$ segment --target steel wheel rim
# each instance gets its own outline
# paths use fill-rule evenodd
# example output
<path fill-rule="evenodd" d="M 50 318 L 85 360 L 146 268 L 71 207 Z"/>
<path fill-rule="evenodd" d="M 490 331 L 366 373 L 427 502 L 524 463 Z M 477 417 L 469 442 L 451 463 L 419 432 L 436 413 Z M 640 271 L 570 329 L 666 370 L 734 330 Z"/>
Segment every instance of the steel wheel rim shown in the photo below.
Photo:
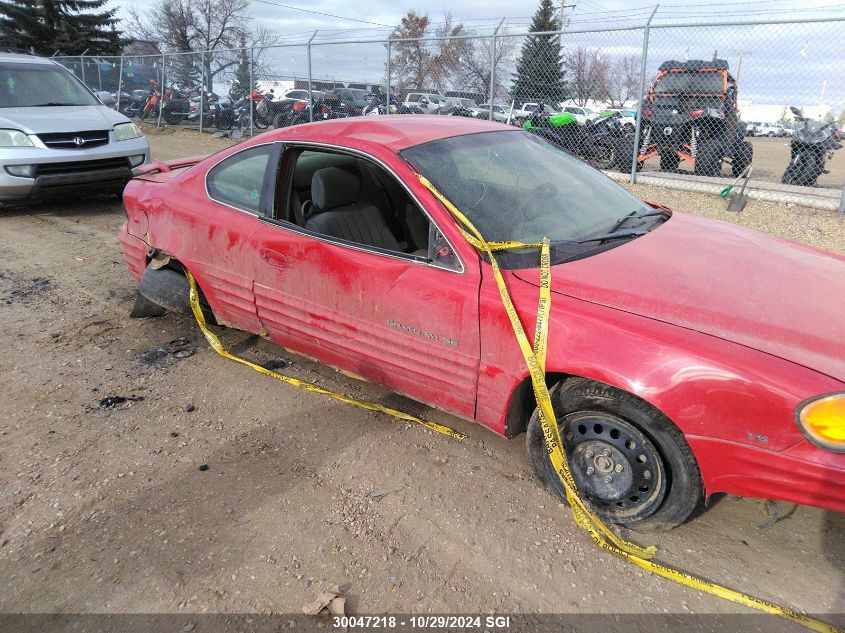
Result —
<path fill-rule="evenodd" d="M 667 496 L 667 470 L 664 459 L 655 442 L 636 426 L 624 419 L 606 412 L 576 412 L 563 418 L 563 441 L 573 478 L 583 498 L 605 514 L 629 521 L 639 520 L 654 514 Z"/>

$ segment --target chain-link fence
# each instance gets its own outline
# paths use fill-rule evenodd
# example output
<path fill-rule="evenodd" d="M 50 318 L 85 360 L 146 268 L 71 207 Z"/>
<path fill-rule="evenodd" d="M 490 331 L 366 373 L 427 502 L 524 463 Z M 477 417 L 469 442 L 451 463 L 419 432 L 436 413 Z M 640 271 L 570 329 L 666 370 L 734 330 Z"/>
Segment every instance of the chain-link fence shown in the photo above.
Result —
<path fill-rule="evenodd" d="M 491 26 L 486 33 L 442 30 L 430 37 L 404 38 L 395 35 L 339 41 L 334 34 L 316 32 L 290 43 L 268 47 L 145 56 L 56 58 L 94 90 L 113 93 L 116 108 L 130 116 L 164 125 L 248 133 L 329 118 L 390 113 L 451 115 L 492 119 L 531 130 L 601 168 L 629 173 L 634 181 L 638 172 L 694 180 L 751 175 L 758 182 L 841 190 L 845 184 L 845 152 L 837 152 L 839 133 L 845 122 L 845 51 L 839 42 L 845 18 L 697 23 L 688 20 L 672 24 L 653 20 L 653 13 L 611 28 L 572 29 L 543 33 L 515 32 L 513 26 Z"/>

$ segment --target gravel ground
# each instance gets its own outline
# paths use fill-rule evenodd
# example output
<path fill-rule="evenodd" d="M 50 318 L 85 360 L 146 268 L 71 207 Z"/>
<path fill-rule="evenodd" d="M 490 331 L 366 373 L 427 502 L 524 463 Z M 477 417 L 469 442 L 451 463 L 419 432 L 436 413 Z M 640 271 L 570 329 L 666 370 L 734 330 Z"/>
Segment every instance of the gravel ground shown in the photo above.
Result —
<path fill-rule="evenodd" d="M 608 618 L 577 630 L 628 631 L 681 626 L 673 614 L 716 614 L 722 621 L 687 620 L 690 630 L 796 631 L 781 620 L 729 619 L 748 609 L 663 581 L 596 549 L 557 500 L 537 485 L 526 462 L 523 438 L 508 441 L 474 425 L 296 356 L 246 333 L 220 329 L 224 343 L 237 353 L 261 361 L 281 358 L 289 364 L 283 371 L 334 390 L 408 410 L 469 434 L 459 443 L 418 427 L 293 389 L 223 359 L 209 349 L 191 318 L 171 313 L 156 319 L 128 320 L 136 285 L 124 267 L 115 234 L 123 215 L 114 199 L 60 202 L 0 213 L 6 246 L 0 255 L 0 299 L 5 327 L 0 330 L 0 445 L 0 613 L 173 613 L 183 619 L 166 621 L 158 631 L 200 631 L 197 613 L 285 614 L 284 627 L 301 628 L 302 606 L 333 586 L 348 584 L 346 613 L 623 613 L 647 615 L 645 624 Z M 781 521 L 759 530 L 767 515 L 759 501 L 728 496 L 715 500 L 705 514 L 660 537 L 628 535 L 643 543 L 657 543 L 660 560 L 845 626 L 845 516 L 808 507 L 784 507 Z M 701 195 L 638 186 L 637 194 L 675 207 L 758 228 L 840 252 L 845 251 L 843 228 L 827 213 L 752 201 L 740 216 L 726 214 L 723 201 Z M 184 131 L 150 133 L 155 158 L 169 158 L 217 151 L 231 142 Z M 0 631 L 22 631 L 0 618 Z"/>

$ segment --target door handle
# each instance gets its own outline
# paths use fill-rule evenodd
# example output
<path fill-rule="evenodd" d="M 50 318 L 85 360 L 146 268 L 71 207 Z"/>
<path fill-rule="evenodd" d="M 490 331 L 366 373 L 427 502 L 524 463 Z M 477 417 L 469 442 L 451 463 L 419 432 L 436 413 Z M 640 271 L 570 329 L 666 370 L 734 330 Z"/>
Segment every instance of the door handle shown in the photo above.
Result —
<path fill-rule="evenodd" d="M 262 249 L 260 253 L 262 259 L 270 265 L 277 268 L 287 268 L 288 264 L 287 258 L 281 253 L 268 249 Z"/>

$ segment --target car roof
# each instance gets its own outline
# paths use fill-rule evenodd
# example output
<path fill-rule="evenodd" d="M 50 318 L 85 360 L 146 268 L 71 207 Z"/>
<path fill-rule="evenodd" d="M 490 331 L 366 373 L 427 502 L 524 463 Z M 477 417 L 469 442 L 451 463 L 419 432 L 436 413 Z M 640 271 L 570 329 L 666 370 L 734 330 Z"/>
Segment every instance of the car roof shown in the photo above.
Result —
<path fill-rule="evenodd" d="M 293 140 L 316 142 L 339 145 L 362 149 L 372 145 L 382 146 L 395 152 L 417 145 L 449 137 L 484 132 L 516 130 L 500 123 L 464 117 L 454 117 L 435 115 L 385 115 L 377 117 L 357 117 L 334 119 L 282 128 L 276 133 L 280 140 Z"/>
<path fill-rule="evenodd" d="M 0 62 L 13 62 L 43 64 L 56 64 L 51 59 L 27 54 L 15 53 L 8 53 L 4 52 L 0 54 Z"/>

